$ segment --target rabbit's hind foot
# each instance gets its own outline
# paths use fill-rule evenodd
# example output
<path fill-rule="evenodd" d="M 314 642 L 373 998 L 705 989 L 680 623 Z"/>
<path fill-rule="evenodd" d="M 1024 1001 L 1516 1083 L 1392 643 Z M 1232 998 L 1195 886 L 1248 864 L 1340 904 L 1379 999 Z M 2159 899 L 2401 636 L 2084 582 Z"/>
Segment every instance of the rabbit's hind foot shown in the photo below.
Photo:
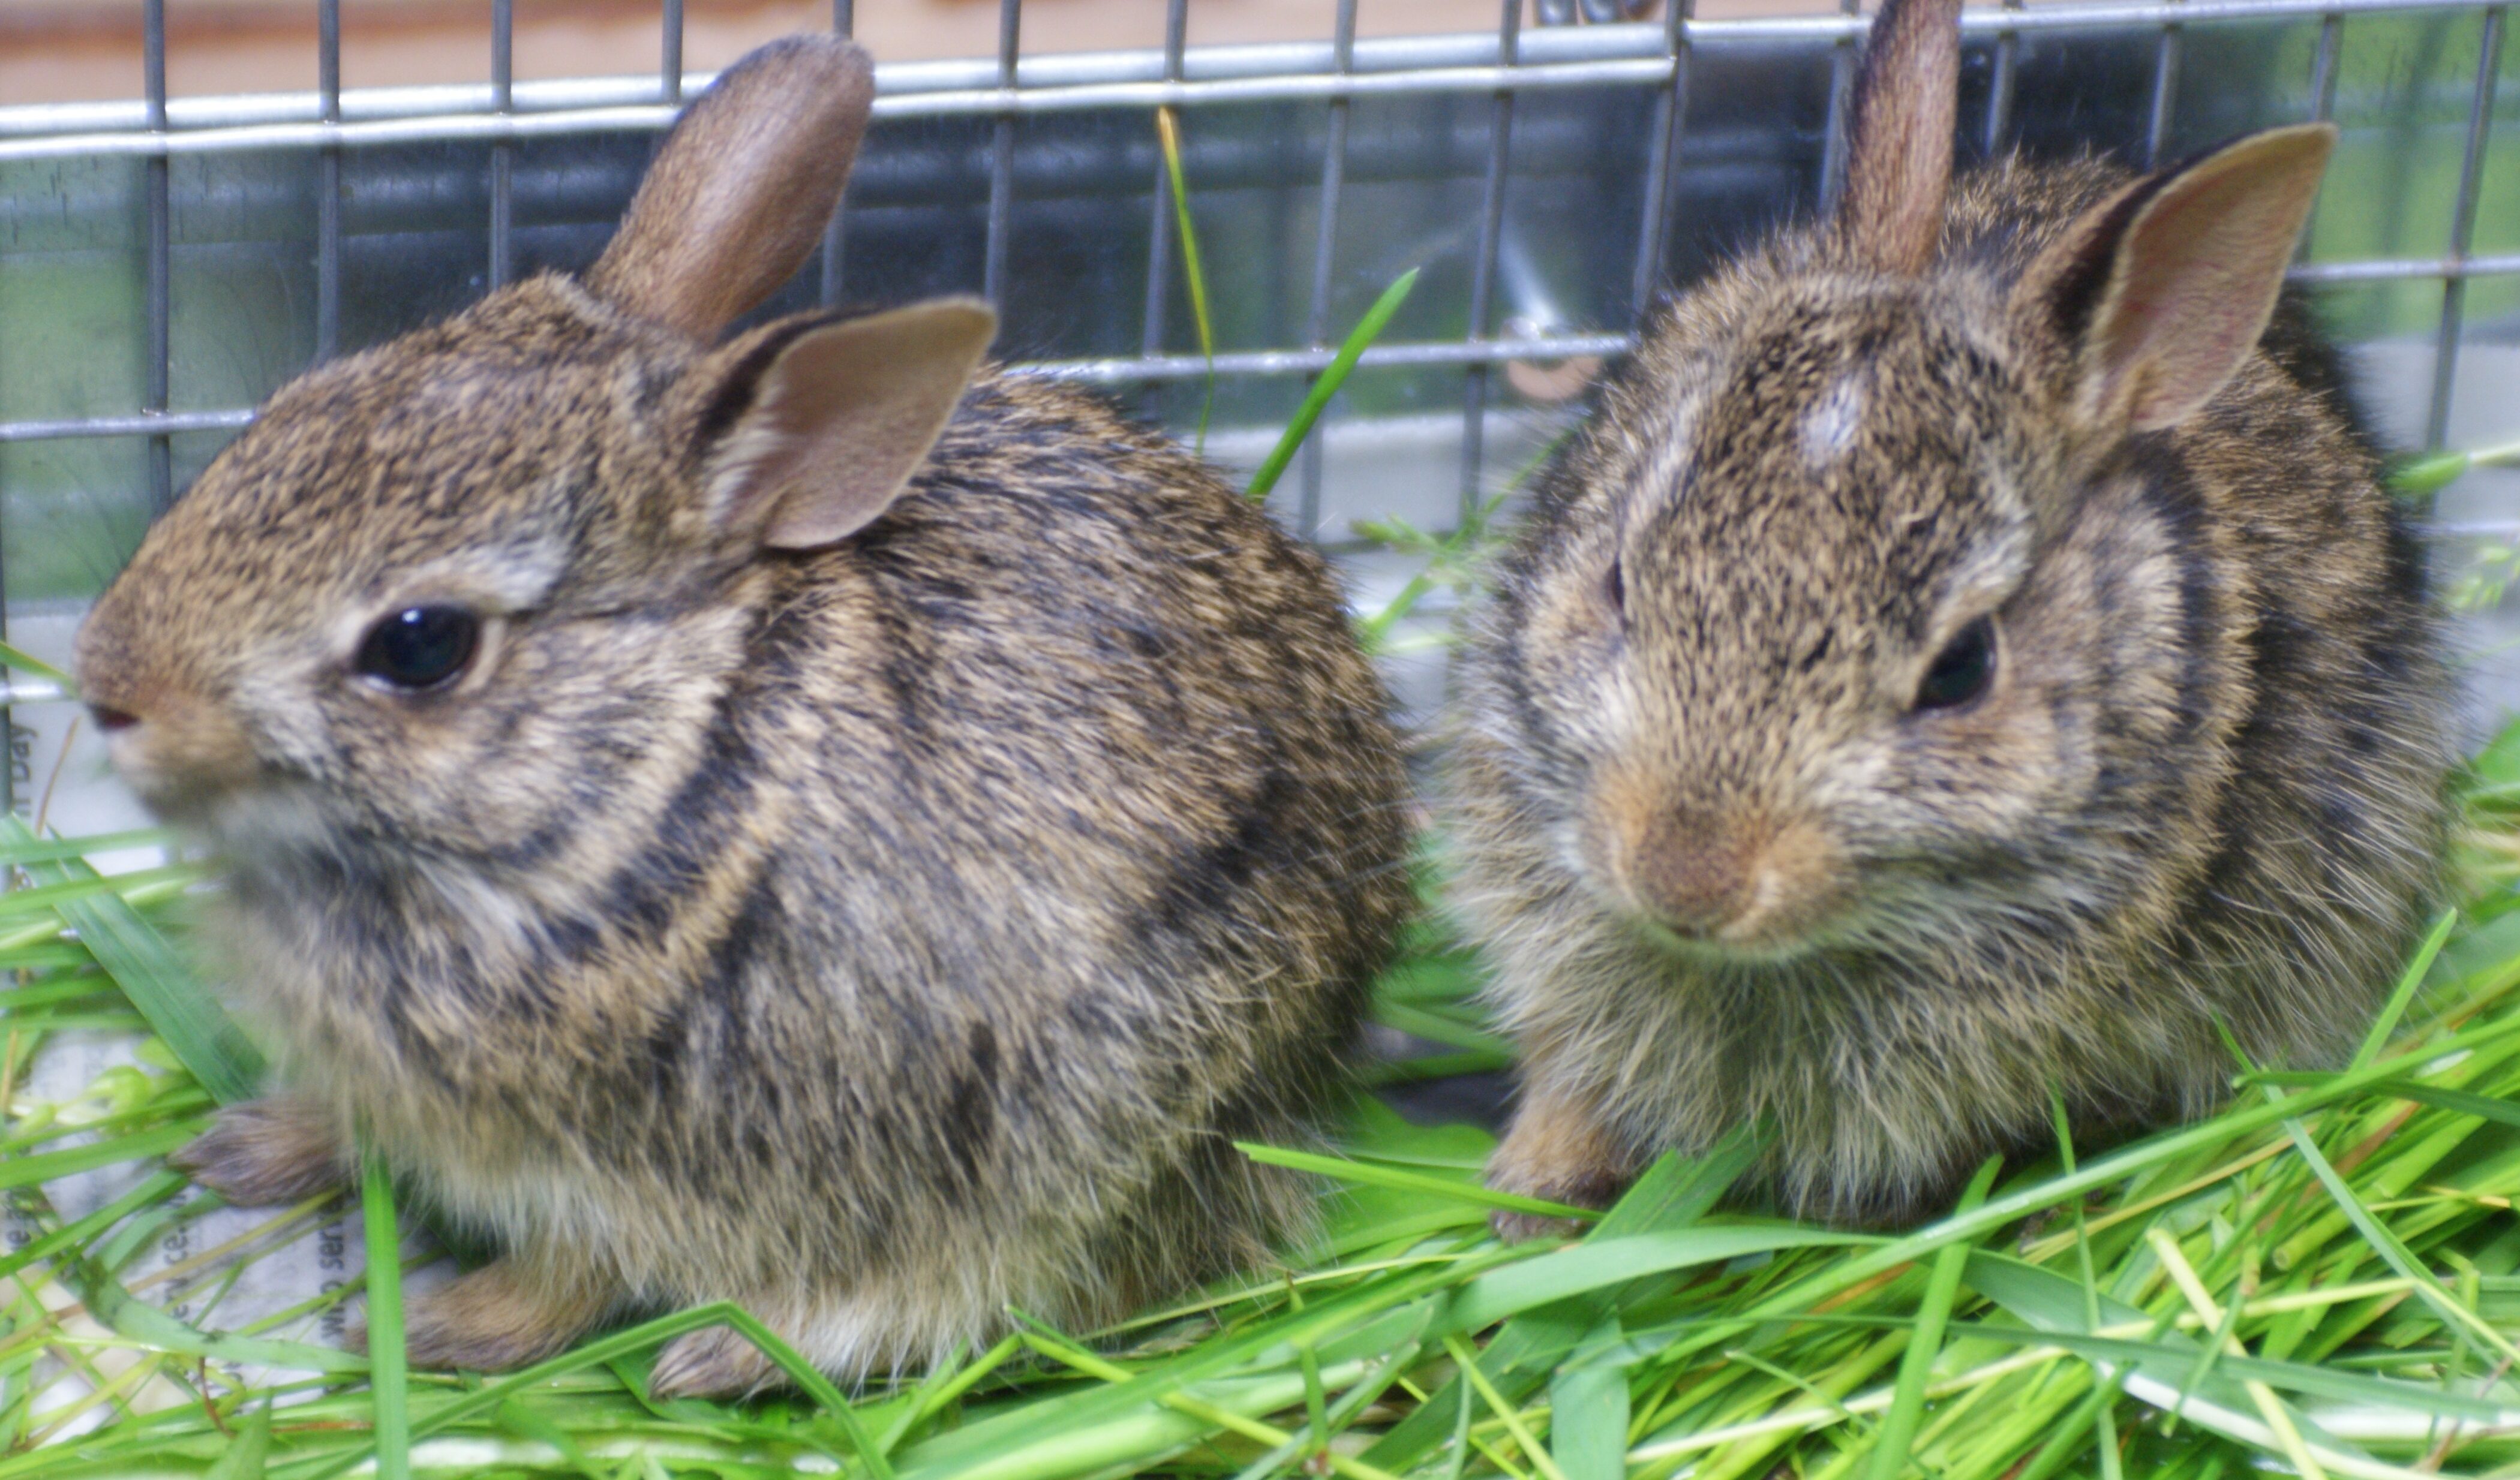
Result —
<path fill-rule="evenodd" d="M 689 1332 L 669 1342 L 659 1353 L 650 1374 L 650 1393 L 657 1401 L 686 1397 L 724 1399 L 742 1398 L 782 1383 L 785 1374 L 748 1338 L 726 1326 L 711 1326 Z"/>

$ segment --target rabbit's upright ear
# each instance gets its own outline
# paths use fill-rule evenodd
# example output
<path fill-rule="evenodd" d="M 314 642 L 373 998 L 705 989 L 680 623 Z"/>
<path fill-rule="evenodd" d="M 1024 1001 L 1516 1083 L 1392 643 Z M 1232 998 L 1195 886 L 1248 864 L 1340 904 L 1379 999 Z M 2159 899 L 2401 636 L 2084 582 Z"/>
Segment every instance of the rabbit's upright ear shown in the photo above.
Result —
<path fill-rule="evenodd" d="M 832 545 L 871 522 L 888 507 L 931 448 L 974 374 L 997 327 L 993 311 L 977 298 L 944 298 L 839 322 L 812 318 L 774 325 L 731 343 L 696 370 L 709 389 L 695 428 L 708 519 L 719 532 L 746 532 L 769 548 L 801 550 Z"/>
<path fill-rule="evenodd" d="M 2176 426 L 2200 409 L 2236 373 L 2266 329 L 2337 134 L 2331 124 L 2284 127 L 2252 135 L 2138 183 L 2087 212 L 2030 267 L 2016 292 L 2016 303 L 2040 331 L 2060 336 L 2072 358 L 2077 409 L 2091 424 L 2144 431 Z"/>
<path fill-rule="evenodd" d="M 873 67 L 866 53 L 851 41 L 829 35 L 799 35 L 763 45 L 724 71 L 668 133 L 612 244 L 585 278 L 590 291 L 620 307 L 702 339 L 715 338 L 733 320 L 763 302 L 796 272 L 820 242 L 845 182 L 873 104 Z"/>
<path fill-rule="evenodd" d="M 1914 276 L 1931 264 L 1939 240 L 1953 168 L 1959 64 L 1959 0 L 1885 0 L 1873 22 L 1856 84 L 1850 117 L 1844 182 L 1832 221 L 1840 248 L 1854 265 L 1900 276 Z"/>

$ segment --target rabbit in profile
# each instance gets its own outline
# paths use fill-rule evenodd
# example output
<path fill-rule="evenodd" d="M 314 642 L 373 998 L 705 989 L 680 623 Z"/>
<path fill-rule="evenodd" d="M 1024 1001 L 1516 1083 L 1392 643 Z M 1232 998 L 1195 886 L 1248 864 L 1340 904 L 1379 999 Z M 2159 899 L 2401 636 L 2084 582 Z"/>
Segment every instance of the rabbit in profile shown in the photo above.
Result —
<path fill-rule="evenodd" d="M 1667 306 L 1545 485 L 1472 624 L 1446 788 L 1460 910 L 1493 968 L 1492 996 L 1523 1052 L 1521 1103 L 1489 1171 L 1496 1187 L 1598 1206 L 1663 1149 L 1695 1150 L 1746 1121 L 1776 1128 L 1757 1177 L 1793 1213 L 1858 1223 L 1917 1217 L 1989 1153 L 2053 1145 L 2051 1090 L 2084 1132 L 2121 1131 L 2211 1109 L 2236 1070 L 2221 1028 L 2258 1061 L 2330 1062 L 2361 1033 L 2430 907 L 2443 832 L 2449 685 L 2415 545 L 2339 391 L 2332 357 L 2279 288 L 2334 139 L 2326 125 L 2273 129 L 2141 177 L 2095 158 L 2048 165 L 2006 157 L 1953 183 L 1958 0 L 1886 0 L 1859 76 L 1843 197 L 1825 221 L 1783 233 Z"/>
<path fill-rule="evenodd" d="M 698 1302 L 738 1300 L 823 1368 L 845 1374 L 923 1360 L 1004 1325 L 1008 1307 L 1080 1326 L 1253 1260 L 1306 1223 L 1307 1188 L 1236 1152 L 1232 1140 L 1304 1137 L 1406 908 L 1404 779 L 1379 684 L 1354 643 L 1328 569 L 1195 460 L 1083 393 L 979 369 L 995 321 L 981 302 L 954 297 L 869 314 L 801 313 L 717 340 L 793 273 L 819 242 L 869 112 L 872 67 L 847 41 L 799 36 L 733 67 L 671 131 L 610 248 L 582 280 L 549 273 L 285 386 L 156 527 L 81 630 L 78 674 L 119 770 L 159 814 L 205 836 L 229 866 L 214 923 L 249 1015 L 274 1043 L 282 1090 L 226 1112 L 179 1160 L 233 1202 L 295 1198 L 344 1180 L 361 1131 L 399 1178 L 499 1252 L 409 1312 L 416 1362 L 491 1369 L 538 1360 L 608 1319 Z M 740 1394 L 775 1377 L 751 1346 L 721 1328 L 675 1340 L 652 1371 L 658 1393 Z"/>

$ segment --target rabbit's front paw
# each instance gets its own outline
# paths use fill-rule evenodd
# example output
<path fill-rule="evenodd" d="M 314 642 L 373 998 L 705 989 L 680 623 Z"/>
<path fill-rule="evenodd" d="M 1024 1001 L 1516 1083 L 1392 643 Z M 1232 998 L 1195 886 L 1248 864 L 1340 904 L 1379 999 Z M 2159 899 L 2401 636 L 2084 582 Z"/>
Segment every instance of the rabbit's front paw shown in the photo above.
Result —
<path fill-rule="evenodd" d="M 293 1202 L 323 1192 L 346 1189 L 351 1181 L 349 1152 L 338 1134 L 335 1120 L 303 1100 L 276 1096 L 233 1105 L 219 1111 L 211 1128 L 171 1155 L 170 1163 L 234 1206 L 247 1207 Z"/>
<path fill-rule="evenodd" d="M 601 1322 L 612 1302 L 575 1282 L 531 1272 L 514 1258 L 501 1258 L 413 1301 L 405 1317 L 405 1348 L 412 1367 L 495 1371 L 520 1367 L 554 1355 Z M 363 1324 L 354 1338 L 364 1348 L 367 1335 Z"/>
<path fill-rule="evenodd" d="M 1528 1087 L 1526 1100 L 1488 1165 L 1485 1181 L 1492 1189 L 1586 1208 L 1605 1207 L 1615 1200 L 1634 1177 L 1630 1164 L 1588 1101 L 1539 1087 Z M 1521 1210 L 1500 1209 L 1490 1215 L 1496 1235 L 1508 1242 L 1573 1235 L 1585 1226 L 1575 1220 Z"/>

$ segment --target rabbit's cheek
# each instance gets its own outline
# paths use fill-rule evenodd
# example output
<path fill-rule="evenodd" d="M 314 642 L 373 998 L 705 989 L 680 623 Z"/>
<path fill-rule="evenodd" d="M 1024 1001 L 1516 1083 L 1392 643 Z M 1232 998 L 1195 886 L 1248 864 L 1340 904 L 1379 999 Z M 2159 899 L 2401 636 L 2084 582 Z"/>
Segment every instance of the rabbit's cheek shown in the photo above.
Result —
<path fill-rule="evenodd" d="M 302 784 L 284 783 L 224 793 L 207 806 L 202 822 L 224 855 L 243 863 L 272 863 L 323 854 L 338 846 L 339 830 L 311 789 Z"/>
<path fill-rule="evenodd" d="M 1921 736 L 1910 760 L 1908 789 L 1946 825 L 1967 833 L 2007 835 L 2053 804 L 2047 797 L 2054 782 L 2059 738 L 2052 708 L 2015 683 L 1969 712 L 1938 718 L 1930 734 Z"/>
<path fill-rule="evenodd" d="M 1594 754 L 1610 752 L 1634 725 L 1638 699 L 1618 619 L 1601 597 L 1602 582 L 1580 578 L 1555 580 L 1533 604 L 1525 651 L 1532 666 L 1535 694 L 1552 698 L 1551 718 L 1572 747 Z M 1607 556 L 1595 563 L 1606 570 Z"/>

